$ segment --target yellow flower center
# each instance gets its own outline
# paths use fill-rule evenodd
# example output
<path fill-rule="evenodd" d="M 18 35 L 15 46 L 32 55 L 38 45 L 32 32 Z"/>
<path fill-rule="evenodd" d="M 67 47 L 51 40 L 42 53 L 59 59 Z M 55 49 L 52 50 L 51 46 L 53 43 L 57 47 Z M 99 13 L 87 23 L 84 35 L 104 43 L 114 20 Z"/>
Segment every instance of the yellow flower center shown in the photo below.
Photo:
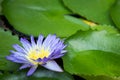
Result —
<path fill-rule="evenodd" d="M 36 60 L 40 58 L 43 59 L 44 57 L 48 57 L 49 55 L 49 51 L 48 50 L 44 50 L 43 47 L 41 50 L 37 49 L 30 51 L 28 56 L 29 56 L 30 59 Z"/>
<path fill-rule="evenodd" d="M 38 64 L 42 64 L 42 62 L 39 62 L 39 63 L 33 60 L 36 60 L 40 58 L 43 59 L 44 57 L 48 57 L 50 52 L 48 51 L 50 50 L 46 50 L 43 48 L 41 49 L 35 49 L 30 51 L 28 55 L 28 60 L 30 60 L 33 64 L 37 65 Z"/>

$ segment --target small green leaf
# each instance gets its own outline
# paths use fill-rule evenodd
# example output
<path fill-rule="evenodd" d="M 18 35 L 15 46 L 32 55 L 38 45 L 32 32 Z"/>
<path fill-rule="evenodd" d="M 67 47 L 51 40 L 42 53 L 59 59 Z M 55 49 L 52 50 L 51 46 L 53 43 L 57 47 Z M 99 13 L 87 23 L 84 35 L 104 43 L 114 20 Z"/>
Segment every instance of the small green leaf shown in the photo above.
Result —
<path fill-rule="evenodd" d="M 4 0 L 3 3 L 3 13 L 6 17 L 12 26 L 17 30 L 23 33 L 31 35 L 38 36 L 40 34 L 48 35 L 49 33 L 54 34 L 56 34 L 61 37 L 67 37 L 75 33 L 80 29 L 81 30 L 85 30 L 89 28 L 87 27 L 85 27 L 77 23 L 75 23 L 76 21 L 80 22 L 79 19 L 74 19 L 71 21 L 67 19 L 68 15 L 66 15 L 72 13 L 68 11 L 64 6 L 60 0 Z"/>
<path fill-rule="evenodd" d="M 9 31 L 5 32 L 1 27 L 0 30 L 0 70 L 11 70 L 9 71 L 18 69 L 18 65 L 17 65 L 14 63 L 10 61 L 6 60 L 6 56 L 7 56 L 11 53 L 9 51 L 13 49 L 12 46 L 14 44 L 20 43 L 19 42 L 19 41 L 17 36 L 12 36 L 12 35 Z"/>
<path fill-rule="evenodd" d="M 28 77 L 27 77 L 25 72 L 21 71 L 18 72 L 13 74 L 5 74 L 0 77 L 1 80 L 74 80 L 72 76 L 69 74 L 65 72 L 60 73 L 56 72 L 48 71 L 50 70 L 41 69 L 39 70 L 37 70 L 32 76 Z"/>
<path fill-rule="evenodd" d="M 116 4 L 115 4 L 111 10 L 111 16 L 113 20 L 113 21 L 120 30 L 120 0 L 117 0 Z"/>
<path fill-rule="evenodd" d="M 109 33 L 108 31 L 104 30 L 95 31 L 89 30 L 90 31 L 85 31 L 79 32 L 75 34 L 68 39 L 67 39 L 66 43 L 68 44 L 67 51 L 68 49 L 68 53 L 63 57 L 64 66 L 65 70 L 71 73 L 71 74 L 84 75 L 93 75 L 95 76 L 102 75 L 110 77 L 116 77 L 120 76 L 120 68 L 119 70 L 120 64 L 120 34 L 116 33 Z"/>
<path fill-rule="evenodd" d="M 116 0 L 63 0 L 63 1 L 68 8 L 74 12 L 72 13 L 76 13 L 88 19 L 89 20 L 93 20 L 91 21 L 96 22 L 102 24 L 113 24 L 111 19 L 109 15 L 109 10 L 115 1 Z"/>

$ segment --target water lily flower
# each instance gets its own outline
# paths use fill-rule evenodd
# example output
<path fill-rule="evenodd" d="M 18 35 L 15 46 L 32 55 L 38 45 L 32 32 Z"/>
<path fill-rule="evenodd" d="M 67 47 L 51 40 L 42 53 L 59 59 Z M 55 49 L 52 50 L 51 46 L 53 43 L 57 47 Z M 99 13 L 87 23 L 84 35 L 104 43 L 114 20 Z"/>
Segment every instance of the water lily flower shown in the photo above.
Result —
<path fill-rule="evenodd" d="M 30 67 L 30 69 L 27 74 L 27 76 L 28 76 L 32 75 L 35 71 L 37 69 L 38 65 L 40 65 L 50 70 L 54 71 L 63 72 L 63 71 L 60 66 L 56 63 L 54 59 L 56 59 L 62 57 L 66 52 L 67 51 L 63 49 L 67 46 L 63 43 L 65 42 L 59 39 L 61 38 L 57 38 L 56 35 L 53 35 L 49 34 L 44 40 L 44 36 L 43 35 L 39 35 L 38 39 L 39 40 L 35 41 L 33 36 L 32 35 L 30 39 L 31 41 L 26 40 L 28 39 L 22 38 L 21 37 L 20 41 L 22 44 L 22 46 L 21 46 L 17 44 L 13 45 L 13 48 L 16 50 L 12 50 L 9 52 L 13 53 L 6 57 L 6 58 L 11 61 L 14 62 L 24 64 L 19 68 L 22 69 Z"/>

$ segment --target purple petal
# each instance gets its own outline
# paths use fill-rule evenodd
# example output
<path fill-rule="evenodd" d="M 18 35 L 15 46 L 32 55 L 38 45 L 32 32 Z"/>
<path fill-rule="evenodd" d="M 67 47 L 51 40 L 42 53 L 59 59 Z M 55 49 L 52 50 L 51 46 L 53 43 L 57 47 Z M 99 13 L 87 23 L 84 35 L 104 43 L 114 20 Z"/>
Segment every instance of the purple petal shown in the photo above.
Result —
<path fill-rule="evenodd" d="M 49 59 L 56 59 L 62 57 L 66 51 L 67 50 L 63 50 L 63 52 L 60 50 L 55 50 L 49 57 Z"/>
<path fill-rule="evenodd" d="M 45 48 L 46 50 L 46 48 L 50 47 L 50 46 L 55 39 L 56 39 L 56 35 L 52 35 L 50 33 L 46 38 L 43 43 L 43 45 Z"/>
<path fill-rule="evenodd" d="M 13 61 L 13 62 L 22 63 L 28 63 L 29 62 L 25 56 L 26 56 L 26 55 L 20 52 L 17 52 L 12 50 L 9 52 L 13 53 L 11 55 L 6 57 L 7 59 Z"/>
<path fill-rule="evenodd" d="M 31 67 L 27 74 L 27 76 L 31 76 L 35 71 L 37 68 L 37 66 L 32 66 L 34 67 Z"/>
<path fill-rule="evenodd" d="M 56 59 L 61 57 L 65 54 L 58 54 L 60 55 L 55 55 L 49 59 Z"/>
<path fill-rule="evenodd" d="M 56 45 L 58 42 L 59 44 L 60 38 L 53 37 L 55 38 L 51 38 L 52 40 L 51 44 L 50 42 L 51 46 L 49 47 L 52 47 Z"/>
<path fill-rule="evenodd" d="M 44 57 L 42 60 L 43 64 L 46 64 L 47 61 L 51 59 Z"/>
<path fill-rule="evenodd" d="M 65 41 L 61 41 L 56 45 L 56 49 L 60 49 L 62 50 L 68 45 L 64 45 L 63 42 Z"/>
<path fill-rule="evenodd" d="M 51 49 L 51 53 L 53 53 L 55 51 L 60 50 L 60 52 L 67 46 L 62 43 L 64 42 L 59 40 L 58 44 L 57 42 L 56 45 L 54 45 L 55 43 L 50 47 Z"/>
<path fill-rule="evenodd" d="M 50 70 L 59 72 L 63 72 L 63 71 L 57 63 L 53 60 L 49 61 L 45 64 L 43 65 L 42 66 Z"/>
<path fill-rule="evenodd" d="M 17 56 L 23 56 L 24 57 L 26 55 L 20 52 L 18 52 L 11 50 L 10 51 L 11 53 Z"/>
<path fill-rule="evenodd" d="M 51 53 L 57 48 L 55 47 L 57 47 L 60 45 L 57 43 L 61 40 L 59 38 L 50 43 Z"/>
<path fill-rule="evenodd" d="M 33 36 L 31 36 L 31 43 L 32 47 L 35 47 L 36 45 L 35 41 Z"/>
<path fill-rule="evenodd" d="M 24 48 L 28 51 L 31 49 L 31 45 L 30 42 L 26 39 L 21 38 L 20 40 Z"/>
<path fill-rule="evenodd" d="M 20 70 L 23 69 L 27 68 L 31 66 L 30 64 L 23 64 L 20 68 Z"/>
<path fill-rule="evenodd" d="M 68 51 L 66 50 L 62 50 L 61 53 L 66 53 Z"/>
<path fill-rule="evenodd" d="M 59 50 L 55 50 L 54 52 L 50 54 L 49 58 L 52 59 L 55 55 L 59 55 L 61 51 Z"/>
<path fill-rule="evenodd" d="M 43 60 L 40 58 L 39 58 L 35 61 L 40 62 Z"/>
<path fill-rule="evenodd" d="M 38 47 L 42 47 L 41 46 L 44 38 L 43 35 L 39 35 L 37 42 Z"/>
<path fill-rule="evenodd" d="M 10 60 L 17 63 L 27 63 L 27 61 L 15 58 L 16 57 L 10 56 L 6 56 L 6 59 L 9 60 Z"/>
<path fill-rule="evenodd" d="M 46 64 L 46 62 L 50 59 L 45 57 L 42 59 L 40 58 L 35 61 L 39 62 L 42 62 L 42 64 Z"/>
<path fill-rule="evenodd" d="M 17 51 L 23 53 L 27 53 L 26 50 L 17 44 L 13 45 L 13 48 Z"/>
<path fill-rule="evenodd" d="M 16 52 L 11 50 L 10 52 L 13 54 L 9 55 L 15 59 L 22 60 L 23 61 L 27 61 L 27 58 L 25 57 L 26 55 L 19 52 Z"/>

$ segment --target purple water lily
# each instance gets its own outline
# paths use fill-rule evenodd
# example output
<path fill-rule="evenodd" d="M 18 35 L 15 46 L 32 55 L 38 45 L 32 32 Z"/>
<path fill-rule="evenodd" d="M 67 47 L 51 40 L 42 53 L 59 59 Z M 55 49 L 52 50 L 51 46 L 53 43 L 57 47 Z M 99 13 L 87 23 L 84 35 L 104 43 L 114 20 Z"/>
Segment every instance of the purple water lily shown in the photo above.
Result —
<path fill-rule="evenodd" d="M 55 59 L 62 57 L 66 52 L 67 51 L 63 49 L 67 46 L 65 44 L 64 46 L 64 41 L 60 40 L 60 38 L 57 38 L 56 35 L 48 35 L 45 40 L 44 37 L 45 36 L 39 35 L 38 39 L 35 43 L 34 37 L 32 35 L 31 38 L 31 42 L 30 42 L 26 39 L 25 38 L 21 38 L 20 41 L 22 44 L 22 46 L 20 46 L 17 44 L 13 45 L 13 46 L 15 50 L 16 51 L 12 50 L 11 51 L 12 54 L 6 57 L 7 59 L 17 63 L 19 63 L 24 64 L 19 68 L 22 69 L 30 67 L 30 69 L 27 74 L 27 76 L 28 76 L 32 75 L 35 71 L 37 69 L 38 65 L 40 65 L 50 70 L 61 72 L 63 72 L 63 71 L 59 66 L 54 60 Z"/>

